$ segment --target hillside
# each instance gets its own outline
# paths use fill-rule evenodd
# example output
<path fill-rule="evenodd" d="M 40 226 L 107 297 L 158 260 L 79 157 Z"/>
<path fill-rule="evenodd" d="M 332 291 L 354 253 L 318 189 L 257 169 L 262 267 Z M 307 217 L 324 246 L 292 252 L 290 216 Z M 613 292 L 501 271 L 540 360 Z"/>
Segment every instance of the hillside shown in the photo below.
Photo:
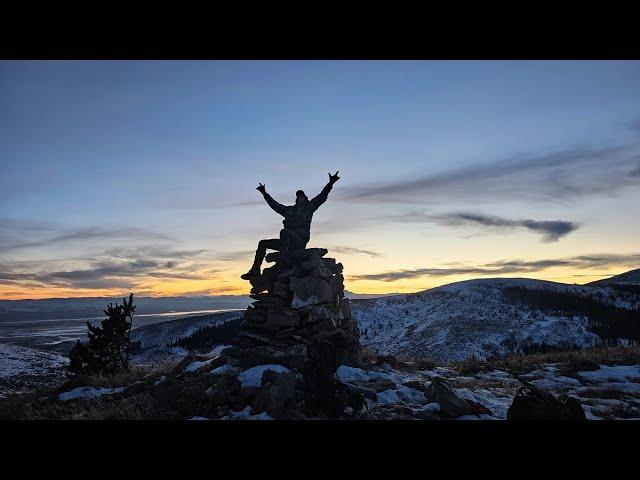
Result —
<path fill-rule="evenodd" d="M 614 284 L 623 285 L 636 285 L 640 286 L 640 269 L 636 269 L 608 278 L 595 281 L 586 285 L 597 286 L 605 286 Z"/>
<path fill-rule="evenodd" d="M 417 293 L 374 299 L 352 301 L 352 311 L 360 326 L 362 343 L 378 352 L 427 358 L 442 361 L 462 360 L 474 356 L 481 358 L 521 351 L 527 352 L 548 348 L 568 348 L 593 346 L 602 342 L 602 338 L 624 338 L 638 340 L 640 296 L 606 287 L 580 286 L 528 279 L 479 279 L 454 283 Z M 612 325 L 625 327 L 619 331 L 612 331 Z"/>

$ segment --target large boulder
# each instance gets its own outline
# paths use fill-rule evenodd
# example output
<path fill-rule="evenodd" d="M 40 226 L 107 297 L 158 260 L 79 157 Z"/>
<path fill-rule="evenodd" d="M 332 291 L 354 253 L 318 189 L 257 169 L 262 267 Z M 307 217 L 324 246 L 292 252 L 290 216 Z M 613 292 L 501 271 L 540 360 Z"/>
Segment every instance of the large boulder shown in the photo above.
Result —
<path fill-rule="evenodd" d="M 491 414 L 491 411 L 480 405 L 474 402 L 471 402 L 459 396 L 455 391 L 448 381 L 440 377 L 434 377 L 424 393 L 431 402 L 440 404 L 440 412 L 446 416 L 456 418 L 465 415 Z"/>
<path fill-rule="evenodd" d="M 524 386 L 519 388 L 507 413 L 507 420 L 586 420 L 586 416 L 581 405 L 575 398 L 569 397 L 558 399 L 549 393 L 543 391 L 528 383 Z"/>

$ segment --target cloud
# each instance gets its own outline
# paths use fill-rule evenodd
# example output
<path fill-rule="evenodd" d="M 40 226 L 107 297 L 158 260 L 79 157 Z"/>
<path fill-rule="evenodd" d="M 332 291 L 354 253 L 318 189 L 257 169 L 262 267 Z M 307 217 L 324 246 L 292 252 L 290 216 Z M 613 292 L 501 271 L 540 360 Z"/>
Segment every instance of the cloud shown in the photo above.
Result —
<path fill-rule="evenodd" d="M 335 246 L 329 249 L 337 253 L 350 254 L 360 254 L 367 255 L 373 258 L 380 257 L 383 255 L 381 253 L 369 250 L 355 248 L 351 247 L 339 246 Z"/>
<path fill-rule="evenodd" d="M 139 259 L 128 261 L 115 261 L 107 260 L 91 262 L 88 268 L 81 268 L 69 270 L 41 271 L 18 271 L 12 270 L 10 265 L 2 264 L 0 272 L 0 283 L 18 283 L 24 286 L 31 285 L 35 287 L 59 287 L 89 289 L 120 288 L 133 288 L 146 281 L 150 278 L 195 280 L 209 280 L 222 270 L 209 268 L 205 265 L 144 259 Z"/>
<path fill-rule="evenodd" d="M 520 219 L 510 219 L 478 213 L 457 212 L 442 214 L 432 214 L 421 212 L 410 212 L 403 215 L 386 217 L 382 217 L 381 220 L 388 220 L 400 222 L 429 222 L 449 226 L 479 226 L 494 229 L 510 230 L 516 228 L 526 229 L 542 235 L 545 242 L 554 242 L 579 228 L 577 224 L 573 222 L 564 220 L 542 220 Z"/>
<path fill-rule="evenodd" d="M 248 259 L 255 254 L 255 250 L 244 250 L 240 251 L 222 252 L 215 255 L 216 260 L 225 261 L 233 261 L 244 260 Z"/>
<path fill-rule="evenodd" d="M 459 168 L 439 173 L 398 180 L 385 183 L 356 186 L 342 194 L 344 199 L 366 203 L 431 203 L 474 202 L 510 199 L 545 201 L 568 201 L 576 198 L 600 194 L 609 194 L 626 187 L 640 186 L 640 177 L 628 174 L 637 164 L 637 159 L 640 152 L 640 143 L 636 141 L 630 144 L 600 148 L 570 148 L 546 154 L 504 158 L 488 163 Z"/>
<path fill-rule="evenodd" d="M 155 245 L 147 245 L 131 248 L 123 248 L 117 247 L 111 248 L 105 251 L 105 254 L 113 257 L 122 258 L 161 258 L 178 259 L 199 257 L 209 251 L 204 249 L 190 250 L 185 250 L 173 249 L 165 246 Z"/>
<path fill-rule="evenodd" d="M 62 228 L 49 224 L 15 220 L 9 220 L 0 227 L 0 252 L 28 248 L 46 247 L 57 244 L 72 242 L 103 239 L 126 238 L 139 240 L 143 239 L 164 240 L 172 240 L 169 236 L 144 229 L 131 227 L 123 228 L 112 228 L 90 227 L 72 230 Z M 25 238 L 38 237 L 42 237 L 36 240 L 24 241 Z"/>
<path fill-rule="evenodd" d="M 638 254 L 600 254 L 570 257 L 561 259 L 544 259 L 528 261 L 518 260 L 505 260 L 482 264 L 477 266 L 456 266 L 448 268 L 431 268 L 405 269 L 371 274 L 355 275 L 349 277 L 351 281 L 364 280 L 375 280 L 389 282 L 405 279 L 410 279 L 428 276 L 474 275 L 485 276 L 536 272 L 555 267 L 570 267 L 576 269 L 596 268 L 617 266 L 632 267 L 640 266 L 640 253 Z"/>

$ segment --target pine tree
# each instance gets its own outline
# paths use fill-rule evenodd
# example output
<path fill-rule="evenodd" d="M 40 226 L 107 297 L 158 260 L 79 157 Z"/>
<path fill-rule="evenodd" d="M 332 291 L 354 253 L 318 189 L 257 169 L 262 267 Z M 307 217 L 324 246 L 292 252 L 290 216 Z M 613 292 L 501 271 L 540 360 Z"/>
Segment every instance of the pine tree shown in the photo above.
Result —
<path fill-rule="evenodd" d="M 70 362 L 68 367 L 70 372 L 74 374 L 111 374 L 121 371 L 129 370 L 130 336 L 133 314 L 136 308 L 133 304 L 133 294 L 130 294 L 128 302 L 124 297 L 122 304 L 109 304 L 104 312 L 108 317 L 101 322 L 101 326 L 95 326 L 88 322 L 88 344 L 83 344 L 79 340 L 69 353 Z"/>

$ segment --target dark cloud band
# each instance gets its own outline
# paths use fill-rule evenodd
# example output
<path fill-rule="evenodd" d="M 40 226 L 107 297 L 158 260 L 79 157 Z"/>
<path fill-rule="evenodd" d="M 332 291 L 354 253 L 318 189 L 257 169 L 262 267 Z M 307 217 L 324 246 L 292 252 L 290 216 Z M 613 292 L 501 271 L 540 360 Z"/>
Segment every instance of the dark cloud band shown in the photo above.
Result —
<path fill-rule="evenodd" d="M 636 141 L 630 144 L 600 148 L 572 148 L 558 151 L 544 155 L 501 159 L 489 163 L 461 168 L 441 173 L 379 184 L 355 186 L 343 194 L 346 199 L 356 202 L 371 203 L 445 203 L 465 201 L 489 201 L 500 199 L 533 200 L 558 202 L 598 194 L 608 194 L 626 187 L 640 185 L 640 176 L 636 172 L 640 144 Z"/>
<path fill-rule="evenodd" d="M 389 220 L 399 222 L 425 222 L 457 227 L 460 226 L 477 226 L 495 229 L 509 230 L 518 228 L 528 230 L 542 235 L 544 241 L 551 242 L 557 241 L 564 236 L 574 231 L 580 227 L 574 222 L 563 220 L 542 220 L 520 219 L 510 219 L 478 213 L 457 212 L 442 214 L 432 214 L 420 212 L 411 212 L 406 214 L 397 216 L 385 217 L 382 220 Z"/>
<path fill-rule="evenodd" d="M 507 260 L 488 263 L 476 266 L 443 268 L 431 268 L 407 269 L 370 274 L 349 276 L 349 279 L 354 281 L 361 280 L 374 280 L 387 282 L 431 276 L 436 277 L 458 275 L 468 275 L 491 276 L 509 274 L 533 273 L 554 267 L 570 267 L 576 269 L 597 268 L 617 266 L 634 267 L 640 266 L 640 254 L 619 255 L 615 254 L 602 254 L 598 255 L 579 256 L 562 259 L 545 259 L 529 261 L 517 260 Z"/>

